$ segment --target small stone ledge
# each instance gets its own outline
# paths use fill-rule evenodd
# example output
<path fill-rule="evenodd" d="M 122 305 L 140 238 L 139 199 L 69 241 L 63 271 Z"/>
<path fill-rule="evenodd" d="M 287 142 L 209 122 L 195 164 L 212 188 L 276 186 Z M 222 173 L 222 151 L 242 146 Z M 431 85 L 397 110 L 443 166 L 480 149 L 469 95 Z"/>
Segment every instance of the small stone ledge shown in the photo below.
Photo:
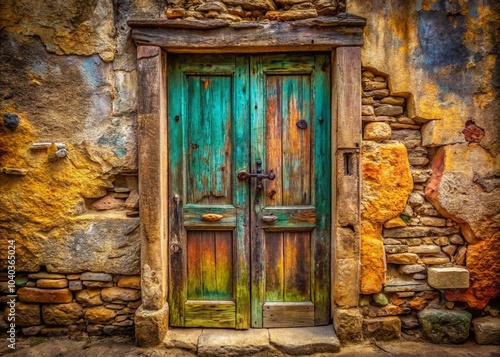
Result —
<path fill-rule="evenodd" d="M 269 337 L 271 345 L 283 352 L 292 355 L 308 355 L 316 353 L 334 353 L 340 351 L 340 342 L 334 331 L 333 326 L 329 325 L 327 326 L 323 326 L 304 328 L 285 328 L 269 329 Z"/>
<path fill-rule="evenodd" d="M 242 356 L 273 356 L 277 355 L 284 356 L 300 356 L 340 352 L 340 343 L 335 333 L 332 325 L 323 326 L 292 328 L 262 329 L 237 330 L 231 329 L 215 329 L 201 328 L 195 329 L 173 328 L 168 331 L 162 345 L 168 349 L 178 349 L 185 350 L 198 355 L 207 357 Z"/>
<path fill-rule="evenodd" d="M 428 284 L 432 287 L 438 289 L 461 289 L 469 287 L 469 272 L 466 267 L 460 266 L 455 266 L 453 267 L 433 267 L 428 269 Z"/>

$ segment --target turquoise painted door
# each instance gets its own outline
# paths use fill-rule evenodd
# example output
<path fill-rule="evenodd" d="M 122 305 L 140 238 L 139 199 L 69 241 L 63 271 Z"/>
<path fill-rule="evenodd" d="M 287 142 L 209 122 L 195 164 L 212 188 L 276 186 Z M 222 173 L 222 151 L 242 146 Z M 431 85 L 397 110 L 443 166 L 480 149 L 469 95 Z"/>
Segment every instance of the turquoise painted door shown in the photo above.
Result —
<path fill-rule="evenodd" d="M 193 327 L 197 326 L 234 328 L 323 325 L 330 322 L 330 99 L 330 69 L 329 54 L 278 54 L 274 55 L 168 55 L 168 74 L 169 216 L 169 244 L 170 254 L 169 285 L 170 323 L 174 326 Z"/>

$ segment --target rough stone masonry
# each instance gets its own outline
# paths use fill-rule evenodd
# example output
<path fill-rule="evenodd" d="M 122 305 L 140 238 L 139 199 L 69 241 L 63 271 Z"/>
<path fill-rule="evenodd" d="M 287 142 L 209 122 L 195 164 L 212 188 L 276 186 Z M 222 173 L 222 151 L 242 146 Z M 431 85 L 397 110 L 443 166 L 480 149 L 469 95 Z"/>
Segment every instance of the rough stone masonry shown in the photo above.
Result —
<path fill-rule="evenodd" d="M 297 21 L 351 13 L 367 19 L 362 50 L 363 71 L 360 75 L 363 131 L 362 164 L 362 216 L 360 306 L 363 338 L 390 339 L 401 337 L 401 333 L 427 338 L 437 343 L 460 343 L 473 336 L 478 343 L 499 344 L 500 246 L 499 100 L 500 66 L 497 40 L 500 36 L 500 5 L 496 2 L 403 1 L 321 0 L 202 0 L 78 1 L 6 0 L 0 4 L 0 239 L 0 269 L 6 270 L 7 240 L 16 241 L 17 324 L 19 333 L 26 335 L 105 335 L 134 332 L 134 311 L 141 305 L 141 274 L 137 177 L 137 79 L 135 47 L 130 38 L 129 19 L 166 19 L 195 23 L 212 20 L 234 23 Z M 6 272 L 0 273 L 0 306 L 5 312 L 0 328 L 6 328 L 8 277 Z"/>

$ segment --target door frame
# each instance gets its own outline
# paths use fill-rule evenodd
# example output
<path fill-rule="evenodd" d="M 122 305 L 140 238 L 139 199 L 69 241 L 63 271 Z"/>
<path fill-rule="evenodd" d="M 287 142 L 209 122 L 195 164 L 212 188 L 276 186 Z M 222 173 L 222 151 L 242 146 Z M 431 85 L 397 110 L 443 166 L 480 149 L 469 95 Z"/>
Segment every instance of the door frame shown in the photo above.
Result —
<path fill-rule="evenodd" d="M 132 37 L 137 47 L 138 95 L 138 121 L 137 132 L 141 230 L 141 271 L 142 303 L 135 315 L 136 343 L 141 346 L 157 345 L 163 341 L 169 328 L 168 288 L 169 250 L 179 249 L 174 245 L 168 246 L 169 203 L 180 197 L 168 197 L 168 184 L 167 89 L 168 81 L 166 68 L 169 52 L 194 53 L 257 53 L 306 51 L 331 53 L 331 113 L 332 197 L 331 294 L 333 326 L 340 339 L 361 339 L 362 318 L 358 308 L 360 263 L 360 194 L 361 102 L 361 50 L 365 20 L 355 16 L 345 14 L 341 17 L 261 24 L 255 23 L 251 26 L 230 26 L 226 23 L 201 20 L 196 28 L 189 22 L 163 19 L 157 20 L 132 20 L 127 23 L 132 29 Z"/>

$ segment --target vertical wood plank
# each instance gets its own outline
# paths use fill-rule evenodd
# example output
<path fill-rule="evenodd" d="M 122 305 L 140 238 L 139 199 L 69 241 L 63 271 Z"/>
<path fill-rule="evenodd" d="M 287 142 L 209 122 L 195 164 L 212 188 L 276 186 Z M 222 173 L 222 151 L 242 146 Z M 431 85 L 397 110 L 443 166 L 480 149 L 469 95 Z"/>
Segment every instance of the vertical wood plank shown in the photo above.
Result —
<path fill-rule="evenodd" d="M 336 128 L 337 148 L 360 148 L 362 136 L 361 133 L 361 70 L 361 48 L 357 47 L 339 47 L 335 50 L 334 79 L 333 102 L 334 114 L 336 117 Z"/>
<path fill-rule="evenodd" d="M 264 235 L 262 230 L 259 225 L 259 213 L 264 205 L 262 198 L 262 193 L 257 196 L 254 190 L 254 194 L 251 200 L 251 219 L 252 223 L 251 236 L 251 292 L 251 326 L 257 328 L 262 328 L 262 320 L 263 304 L 265 296 L 265 285 L 264 274 L 265 270 L 264 243 Z M 265 83 L 265 74 L 263 69 L 262 56 L 252 56 L 250 59 L 250 69 L 251 73 L 250 80 L 250 125 L 252 130 L 251 141 L 251 161 L 250 169 L 255 170 L 256 166 L 255 161 L 265 159 L 265 137 L 263 134 L 265 127 L 265 106 L 266 102 L 264 85 Z"/>
<path fill-rule="evenodd" d="M 217 300 L 231 300 L 233 297 L 233 261 L 232 256 L 233 252 L 232 245 L 232 233 L 229 231 L 215 231 L 215 257 L 216 255 L 215 268 L 216 282 Z"/>
<path fill-rule="evenodd" d="M 249 195 L 249 185 L 237 179 L 237 172 L 248 168 L 250 155 L 250 149 L 248 142 L 250 135 L 250 124 L 248 111 L 250 107 L 249 97 L 250 89 L 250 77 L 248 57 L 243 55 L 235 58 L 234 90 L 233 101 L 234 114 L 232 159 L 234 163 L 232 174 L 234 193 L 234 201 L 237 211 L 237 226 L 234 232 L 234 253 L 233 257 L 234 265 L 236 313 L 236 329 L 247 329 L 251 326 L 250 279 L 251 270 L 250 263 L 250 229 L 249 212 L 250 208 Z"/>
<path fill-rule="evenodd" d="M 206 76 L 189 75 L 188 82 L 189 141 L 188 149 L 190 166 L 188 175 L 189 191 L 189 203 L 206 204 L 222 204 L 231 203 L 231 171 L 232 167 L 230 153 L 232 151 L 231 138 L 232 117 L 231 102 L 226 99 L 232 97 L 231 92 L 232 86 L 231 77 L 218 75 Z"/>
<path fill-rule="evenodd" d="M 284 257 L 284 301 L 287 302 L 311 301 L 311 259 L 310 232 L 286 232 L 284 235 L 283 253 Z"/>
<path fill-rule="evenodd" d="M 187 299 L 194 300 L 203 300 L 202 285 L 202 253 L 203 255 L 201 240 L 201 231 L 188 231 L 187 238 Z"/>
<path fill-rule="evenodd" d="M 282 144 L 283 121 L 281 109 L 281 89 L 282 85 L 281 76 L 277 75 L 269 75 L 266 79 L 266 136 L 265 140 L 266 146 L 266 167 L 268 171 L 273 170 L 276 176 L 275 180 L 266 182 L 266 205 L 282 205 L 282 196 L 283 190 L 282 186 L 283 178 L 282 163 L 283 159 Z"/>
<path fill-rule="evenodd" d="M 310 99 L 310 75 L 301 75 L 289 76 L 283 76 L 283 84 L 281 90 L 283 98 L 282 102 L 283 134 L 282 132 L 283 148 L 283 187 L 284 191 L 283 200 L 283 205 L 302 205 L 310 203 L 310 163 L 311 159 L 310 155 L 311 125 L 310 119 L 311 115 Z M 309 126 L 305 129 L 299 129 L 296 124 L 298 120 L 305 120 Z"/>
<path fill-rule="evenodd" d="M 283 233 L 279 232 L 265 232 L 265 238 L 266 242 L 265 246 L 266 272 L 265 301 L 273 302 L 274 301 L 284 301 L 284 268 L 283 245 Z"/>
<path fill-rule="evenodd" d="M 215 232 L 213 231 L 202 231 L 201 235 L 202 253 L 201 259 L 202 271 L 202 282 L 203 300 L 217 300 L 217 292 L 215 263 L 216 259 Z"/>
<path fill-rule="evenodd" d="M 185 149 L 187 145 L 187 138 L 185 134 L 187 126 L 186 98 L 187 80 L 181 69 L 179 61 L 173 60 L 168 62 L 169 83 L 168 98 L 169 103 L 167 120 L 168 128 L 168 135 L 170 142 L 168 154 L 169 165 L 168 170 L 169 175 L 168 198 L 169 223 L 170 271 L 169 280 L 170 292 L 169 296 L 170 312 L 170 322 L 172 326 L 184 326 L 184 303 L 187 298 L 187 286 L 186 281 L 187 277 L 186 244 L 186 234 L 183 224 L 183 203 L 186 198 L 186 164 Z M 158 192 L 151 192 L 151 196 L 157 196 Z"/>
<path fill-rule="evenodd" d="M 314 202 L 317 212 L 315 237 L 312 241 L 312 252 L 314 259 L 312 265 L 313 277 L 313 301 L 315 305 L 315 324 L 324 325 L 330 323 L 331 311 L 331 244 L 332 236 L 331 231 L 332 221 L 331 202 L 333 193 L 331 189 L 333 180 L 332 173 L 331 147 L 333 147 L 331 131 L 332 126 L 331 107 L 331 60 L 329 55 L 316 55 L 315 60 L 315 68 L 313 86 L 315 112 L 314 125 L 314 169 Z"/>
<path fill-rule="evenodd" d="M 187 116 L 186 120 L 187 124 L 188 148 L 188 173 L 187 171 L 188 183 L 187 191 L 188 199 L 186 203 L 202 203 L 206 187 L 208 186 L 207 173 L 204 169 L 203 163 L 207 137 L 206 129 L 203 125 L 203 110 L 201 102 L 201 81 L 199 76 L 187 76 Z"/>

